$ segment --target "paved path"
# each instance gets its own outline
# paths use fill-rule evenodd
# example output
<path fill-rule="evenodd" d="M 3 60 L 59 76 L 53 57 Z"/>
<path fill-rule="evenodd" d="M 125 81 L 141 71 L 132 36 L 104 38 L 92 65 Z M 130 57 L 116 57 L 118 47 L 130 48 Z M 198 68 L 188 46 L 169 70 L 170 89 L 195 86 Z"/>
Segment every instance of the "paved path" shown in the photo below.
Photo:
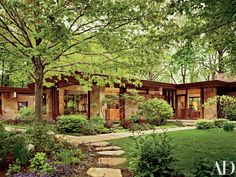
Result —
<path fill-rule="evenodd" d="M 123 138 L 132 136 L 136 136 L 140 134 L 141 133 L 135 132 L 136 133 L 128 132 L 123 132 L 119 133 L 115 133 L 103 134 L 88 136 L 72 136 L 68 135 L 56 134 L 55 136 L 60 139 L 62 138 L 75 145 L 81 144 L 83 143 L 87 143 L 105 141 L 115 139 Z M 176 128 L 170 128 L 166 130 L 168 132 L 186 130 L 194 129 L 197 127 L 178 127 Z M 146 135 L 144 134 L 149 134 L 153 133 L 153 130 L 150 130 L 146 131 L 142 131 L 141 134 Z M 156 129 L 155 132 L 158 133 L 162 133 L 163 131 L 163 129 Z"/>

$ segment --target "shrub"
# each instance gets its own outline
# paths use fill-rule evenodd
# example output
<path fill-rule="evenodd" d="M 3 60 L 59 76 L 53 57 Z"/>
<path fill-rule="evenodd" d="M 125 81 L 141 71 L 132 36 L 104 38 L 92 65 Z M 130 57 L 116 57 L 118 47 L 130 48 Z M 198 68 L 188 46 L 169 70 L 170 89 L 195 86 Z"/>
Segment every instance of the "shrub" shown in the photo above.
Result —
<path fill-rule="evenodd" d="M 60 162 L 62 162 L 62 164 L 70 165 L 74 164 L 78 164 L 83 156 L 82 152 L 79 149 L 75 148 L 71 148 L 73 149 L 65 150 L 65 149 L 58 152 L 55 152 L 54 155 L 55 159 Z"/>
<path fill-rule="evenodd" d="M 165 132 L 161 134 L 157 134 L 153 133 L 152 135 L 146 136 L 141 136 L 134 138 L 136 144 L 131 155 L 130 166 L 131 171 L 133 171 L 136 176 L 150 177 L 151 176 L 166 176 L 164 177 L 175 176 L 176 171 L 173 167 L 174 158 L 173 157 L 173 152 L 174 148 L 171 142 L 172 138 L 169 137 L 166 132 Z"/>
<path fill-rule="evenodd" d="M 15 174 L 20 172 L 21 168 L 19 161 L 14 162 L 16 163 L 11 164 L 10 163 L 6 174 L 7 176 L 11 176 Z"/>
<path fill-rule="evenodd" d="M 52 166 L 48 163 L 47 162 L 47 158 L 45 153 L 36 153 L 34 158 L 32 160 L 31 158 L 30 171 L 33 172 L 37 172 L 41 173 L 50 174 L 53 170 Z"/>
<path fill-rule="evenodd" d="M 223 110 L 224 114 L 226 119 L 233 121 L 236 120 L 236 103 L 233 103 L 229 105 L 224 107 Z"/>
<path fill-rule="evenodd" d="M 24 107 L 20 108 L 20 109 L 17 114 L 17 118 L 21 120 L 33 120 L 34 116 L 34 108 L 30 107 Z"/>
<path fill-rule="evenodd" d="M 230 122 L 226 122 L 223 126 L 224 131 L 229 132 L 234 131 L 235 125 L 234 124 Z"/>
<path fill-rule="evenodd" d="M 145 101 L 144 103 L 140 104 L 138 110 L 139 108 L 139 114 L 143 116 L 151 123 L 158 125 L 162 124 L 165 120 L 171 118 L 173 115 L 173 110 L 171 106 L 166 101 L 162 99 L 155 98 Z"/>
<path fill-rule="evenodd" d="M 198 120 L 196 124 L 197 128 L 198 129 L 210 129 L 215 128 L 215 125 L 213 121 L 209 120 L 200 120 L 199 122 Z"/>
<path fill-rule="evenodd" d="M 140 115 L 131 115 L 129 119 L 130 120 L 134 123 L 140 123 Z"/>
<path fill-rule="evenodd" d="M 201 157 L 199 158 L 195 161 L 194 162 L 193 166 L 195 167 L 190 171 L 194 174 L 195 177 L 209 177 L 213 176 L 212 173 L 212 167 L 211 163 L 206 159 Z"/>
<path fill-rule="evenodd" d="M 54 144 L 53 137 L 47 133 L 51 130 L 50 129 L 46 124 L 40 123 L 35 123 L 32 128 L 27 130 L 27 134 L 29 135 L 29 138 L 31 142 L 35 147 L 35 150 L 38 152 L 50 152 L 53 148 Z"/>
<path fill-rule="evenodd" d="M 27 148 L 27 144 L 25 138 L 22 137 L 22 135 L 15 135 L 14 137 L 13 135 L 9 143 L 12 143 L 8 145 L 11 147 L 9 147 L 11 152 L 13 155 L 15 160 L 18 160 L 19 164 L 26 164 L 28 162 L 30 155 L 30 153 Z"/>
<path fill-rule="evenodd" d="M 122 120 L 120 124 L 121 124 L 121 126 L 125 129 L 131 129 L 131 127 L 132 127 L 134 123 L 130 120 L 125 119 L 123 120 Z"/>
<path fill-rule="evenodd" d="M 223 128 L 223 125 L 228 121 L 225 119 L 216 119 L 214 122 L 215 127 L 219 128 Z"/>
<path fill-rule="evenodd" d="M 82 130 L 85 125 L 86 125 L 87 121 L 85 116 L 81 115 L 65 115 L 61 116 L 57 123 L 59 132 L 64 133 L 81 133 Z"/>

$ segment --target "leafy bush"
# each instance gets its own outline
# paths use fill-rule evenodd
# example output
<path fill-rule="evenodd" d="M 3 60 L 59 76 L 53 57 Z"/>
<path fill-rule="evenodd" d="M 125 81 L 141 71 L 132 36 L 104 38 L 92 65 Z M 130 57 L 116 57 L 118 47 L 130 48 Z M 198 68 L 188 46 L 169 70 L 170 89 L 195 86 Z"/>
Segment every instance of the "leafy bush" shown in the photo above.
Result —
<path fill-rule="evenodd" d="M 158 125 L 162 124 L 165 120 L 171 118 L 173 115 L 173 110 L 171 106 L 166 101 L 162 99 L 155 98 L 146 101 L 139 105 L 139 114 L 145 117 L 148 121 L 149 122 L 153 124 Z"/>
<path fill-rule="evenodd" d="M 229 105 L 224 107 L 223 111 L 224 111 L 225 118 L 232 121 L 236 120 L 236 102 L 234 103 L 233 103 Z"/>
<path fill-rule="evenodd" d="M 22 107 L 18 112 L 17 117 L 18 119 L 29 120 L 33 120 L 34 116 L 34 108 L 32 107 Z"/>
<path fill-rule="evenodd" d="M 223 128 L 223 125 L 228 121 L 225 119 L 217 119 L 214 121 L 215 127 L 219 128 Z"/>
<path fill-rule="evenodd" d="M 215 128 L 215 125 L 213 121 L 209 120 L 200 120 L 199 122 L 198 120 L 196 124 L 197 128 L 198 129 L 210 129 Z"/>
<path fill-rule="evenodd" d="M 176 171 L 173 167 L 174 158 L 173 157 L 173 152 L 174 148 L 171 142 L 172 138 L 169 137 L 166 132 L 165 132 L 161 134 L 157 134 L 153 133 L 152 135 L 148 136 L 141 136 L 134 138 L 136 144 L 131 155 L 130 166 L 131 171 L 133 171 L 136 176 L 148 177 L 153 176 L 162 176 L 164 177 L 175 176 Z"/>
<path fill-rule="evenodd" d="M 24 136 L 24 135 L 14 132 L 7 132 L 4 128 L 2 124 L 0 124 L 0 164 L 5 164 L 8 156 L 10 156 L 14 158 L 14 160 L 18 160 L 20 164 L 26 164 L 28 161 L 30 154 L 30 153 L 27 148 L 27 142 L 25 137 Z"/>
<path fill-rule="evenodd" d="M 9 146 L 10 150 L 14 157 L 14 159 L 18 160 L 19 162 L 19 164 L 26 164 L 28 162 L 30 155 L 30 153 L 28 149 L 27 150 L 27 145 L 26 141 L 24 137 L 21 136 L 23 135 L 14 135 L 16 136 L 12 136 L 10 142 Z"/>
<path fill-rule="evenodd" d="M 226 122 L 223 126 L 224 131 L 229 132 L 234 131 L 235 125 L 234 124 L 230 122 Z"/>
<path fill-rule="evenodd" d="M 21 168 L 19 161 L 14 162 L 16 163 L 11 164 L 10 163 L 6 174 L 7 176 L 11 176 L 15 174 L 20 172 Z"/>
<path fill-rule="evenodd" d="M 50 129 L 46 124 L 40 123 L 35 123 L 31 129 L 28 129 L 26 133 L 29 135 L 30 143 L 34 145 L 37 152 L 50 152 L 53 148 L 54 144 L 53 137 L 47 133 L 51 130 Z"/>
<path fill-rule="evenodd" d="M 131 115 L 129 119 L 130 120 L 134 123 L 140 123 L 140 115 Z"/>
<path fill-rule="evenodd" d="M 122 120 L 120 124 L 121 124 L 121 126 L 125 129 L 131 129 L 134 123 L 130 120 L 125 119 L 123 120 Z"/>
<path fill-rule="evenodd" d="M 213 176 L 212 173 L 212 165 L 207 159 L 203 158 L 199 158 L 194 162 L 193 166 L 194 164 L 194 168 L 191 170 L 195 177 L 209 177 Z"/>
<path fill-rule="evenodd" d="M 64 133 L 81 133 L 82 130 L 85 125 L 86 125 L 87 121 L 85 116 L 81 115 L 65 115 L 61 116 L 57 123 L 59 132 Z"/>
<path fill-rule="evenodd" d="M 52 173 L 53 169 L 51 165 L 48 163 L 47 162 L 47 157 L 45 153 L 36 153 L 34 158 L 32 160 L 31 158 L 30 171 L 32 172 L 36 172 L 48 174 Z"/>
<path fill-rule="evenodd" d="M 74 164 L 78 164 L 83 156 L 82 152 L 79 149 L 75 148 L 71 148 L 73 149 L 65 150 L 65 149 L 58 152 L 55 152 L 54 155 L 55 159 L 60 162 L 62 162 L 62 164 L 70 165 Z"/>

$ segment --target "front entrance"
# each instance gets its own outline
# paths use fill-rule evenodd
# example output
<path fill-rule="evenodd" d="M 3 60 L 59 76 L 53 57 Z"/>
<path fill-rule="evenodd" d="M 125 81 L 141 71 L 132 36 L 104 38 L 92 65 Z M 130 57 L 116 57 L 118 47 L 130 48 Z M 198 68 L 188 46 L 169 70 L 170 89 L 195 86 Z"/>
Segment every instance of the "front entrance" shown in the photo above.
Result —
<path fill-rule="evenodd" d="M 182 119 L 187 118 L 186 115 L 186 109 L 187 111 L 186 106 L 186 95 L 178 95 L 177 98 L 177 104 L 178 102 L 177 111 L 177 118 L 181 118 Z"/>

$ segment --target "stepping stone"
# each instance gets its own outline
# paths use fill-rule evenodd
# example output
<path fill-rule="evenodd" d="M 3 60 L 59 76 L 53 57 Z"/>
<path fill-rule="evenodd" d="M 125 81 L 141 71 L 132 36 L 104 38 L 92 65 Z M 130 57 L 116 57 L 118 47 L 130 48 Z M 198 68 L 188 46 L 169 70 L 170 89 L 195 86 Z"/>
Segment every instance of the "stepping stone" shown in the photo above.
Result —
<path fill-rule="evenodd" d="M 100 151 L 113 150 L 121 150 L 121 147 L 115 146 L 108 146 L 106 147 L 99 147 L 95 148 L 96 151 Z"/>
<path fill-rule="evenodd" d="M 98 163 L 104 165 L 112 165 L 110 166 L 114 165 L 118 165 L 124 163 L 126 160 L 126 158 L 112 158 L 108 157 L 110 158 L 100 158 L 98 159 Z"/>
<path fill-rule="evenodd" d="M 117 150 L 115 151 L 101 151 L 97 152 L 98 154 L 103 155 L 117 156 L 121 155 L 125 152 L 121 150 Z"/>
<path fill-rule="evenodd" d="M 108 142 L 95 142 L 90 144 L 91 146 L 102 147 L 110 145 Z"/>
<path fill-rule="evenodd" d="M 120 169 L 104 168 L 90 168 L 87 172 L 87 174 L 93 177 L 122 177 L 122 174 Z"/>

